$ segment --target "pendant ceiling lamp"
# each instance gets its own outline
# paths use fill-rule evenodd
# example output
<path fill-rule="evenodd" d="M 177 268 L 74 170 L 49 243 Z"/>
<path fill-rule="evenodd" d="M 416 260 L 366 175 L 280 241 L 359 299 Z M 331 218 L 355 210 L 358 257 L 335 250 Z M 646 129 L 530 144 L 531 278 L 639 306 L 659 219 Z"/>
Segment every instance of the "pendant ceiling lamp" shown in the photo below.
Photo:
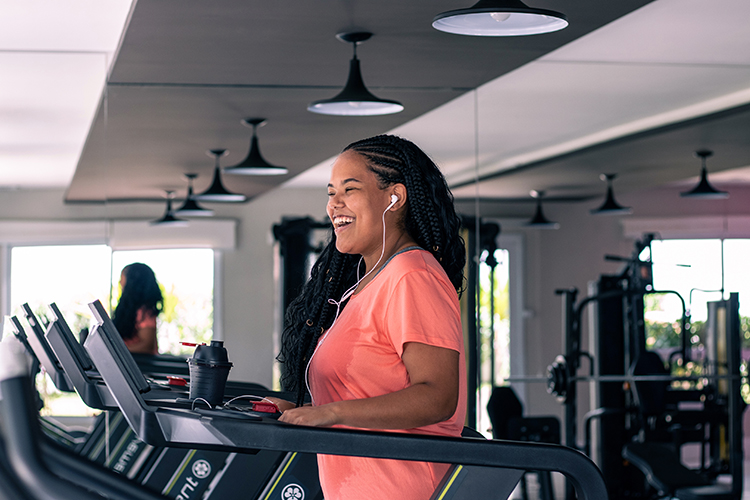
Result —
<path fill-rule="evenodd" d="M 228 174 L 249 175 L 282 175 L 288 173 L 287 168 L 272 165 L 263 158 L 260 152 L 256 131 L 258 126 L 263 126 L 266 121 L 264 118 L 247 118 L 242 120 L 242 124 L 253 129 L 249 152 L 246 158 L 240 163 L 234 166 L 224 168 L 224 172 Z"/>
<path fill-rule="evenodd" d="M 188 225 L 188 221 L 187 220 L 176 217 L 172 209 L 172 200 L 174 193 L 173 191 L 166 191 L 167 202 L 165 214 L 159 219 L 150 222 L 150 225 L 155 226 L 168 227 L 184 227 Z"/>
<path fill-rule="evenodd" d="M 607 189 L 605 201 L 599 208 L 590 210 L 590 212 L 595 215 L 624 215 L 632 213 L 632 208 L 628 207 L 624 207 L 615 201 L 614 197 L 612 184 L 614 179 L 616 178 L 616 174 L 601 174 L 599 178 L 607 183 Z"/>
<path fill-rule="evenodd" d="M 542 199 L 545 195 L 545 191 L 532 190 L 529 195 L 536 199 L 536 210 L 534 215 L 530 221 L 524 225 L 527 227 L 538 229 L 559 229 L 559 223 L 551 221 L 544 216 L 542 209 Z"/>
<path fill-rule="evenodd" d="M 206 153 L 215 157 L 215 167 L 213 181 L 209 188 L 203 192 L 194 196 L 193 199 L 198 201 L 213 202 L 243 202 L 247 200 L 246 196 L 242 194 L 232 193 L 225 188 L 221 180 L 220 157 L 225 155 L 228 152 L 224 149 L 212 149 Z"/>
<path fill-rule="evenodd" d="M 351 116 L 366 116 L 392 114 L 404 110 L 403 105 L 397 101 L 382 99 L 375 96 L 366 88 L 362 78 L 359 60 L 356 53 L 357 45 L 371 38 L 372 33 L 366 32 L 353 32 L 349 33 L 340 33 L 335 36 L 344 43 L 352 43 L 353 49 L 353 57 L 350 63 L 350 69 L 348 79 L 345 86 L 341 92 L 333 98 L 315 101 L 308 106 L 308 111 L 321 114 Z"/>
<path fill-rule="evenodd" d="M 213 216 L 215 211 L 201 207 L 194 199 L 193 186 L 193 181 L 198 175 L 193 173 L 189 173 L 184 175 L 188 180 L 188 186 L 187 195 L 183 204 L 179 208 L 174 211 L 176 215 L 187 217 L 196 217 Z"/>
<path fill-rule="evenodd" d="M 707 178 L 706 159 L 714 154 L 709 150 L 698 150 L 694 154 L 701 158 L 702 164 L 701 176 L 698 184 L 694 189 L 680 194 L 682 197 L 686 197 L 708 199 L 724 199 L 729 197 L 729 193 L 724 191 L 717 190 L 709 183 Z"/>
<path fill-rule="evenodd" d="M 563 29 L 569 25 L 565 14 L 554 11 L 529 7 L 519 0 L 481 0 L 470 8 L 448 11 L 437 15 L 433 20 L 432 25 L 435 29 L 449 33 L 476 36 L 518 36 L 548 33 Z"/>

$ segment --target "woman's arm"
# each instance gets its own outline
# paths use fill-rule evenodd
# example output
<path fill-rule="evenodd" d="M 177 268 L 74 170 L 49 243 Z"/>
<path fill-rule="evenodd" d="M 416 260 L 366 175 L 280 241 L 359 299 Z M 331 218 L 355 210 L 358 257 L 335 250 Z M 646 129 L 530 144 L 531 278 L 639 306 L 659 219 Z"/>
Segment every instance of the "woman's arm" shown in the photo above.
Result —
<path fill-rule="evenodd" d="M 140 328 L 136 331 L 136 335 L 125 341 L 129 351 L 133 353 L 154 354 L 157 352 L 157 334 L 156 327 L 147 326 Z"/>
<path fill-rule="evenodd" d="M 409 341 L 404 346 L 402 358 L 410 378 L 410 386 L 397 392 L 371 398 L 336 402 L 319 406 L 308 406 L 286 410 L 278 420 L 294 424 L 313 426 L 329 426 L 339 424 L 353 427 L 379 429 L 409 429 L 433 424 L 449 419 L 457 408 L 459 389 L 459 352 L 452 350 Z M 373 367 L 373 377 L 378 377 L 377 369 Z"/>
<path fill-rule="evenodd" d="M 152 354 L 156 354 L 158 350 L 156 320 L 156 315 L 142 307 L 137 312 L 135 323 L 135 335 L 125 341 L 130 352 L 135 353 Z"/>

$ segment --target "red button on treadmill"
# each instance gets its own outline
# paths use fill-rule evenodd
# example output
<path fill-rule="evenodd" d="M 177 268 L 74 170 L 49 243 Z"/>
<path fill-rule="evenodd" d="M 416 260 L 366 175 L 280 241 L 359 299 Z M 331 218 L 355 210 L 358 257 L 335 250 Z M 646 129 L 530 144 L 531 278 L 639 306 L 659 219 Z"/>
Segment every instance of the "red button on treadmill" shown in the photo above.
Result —
<path fill-rule="evenodd" d="M 279 409 L 275 404 L 270 402 L 261 401 L 259 402 L 253 402 L 253 410 L 258 412 L 267 413 L 279 413 Z"/>
<path fill-rule="evenodd" d="M 180 386 L 182 387 L 187 386 L 187 380 L 181 377 L 171 376 L 167 376 L 168 384 L 168 385 L 175 386 Z"/>

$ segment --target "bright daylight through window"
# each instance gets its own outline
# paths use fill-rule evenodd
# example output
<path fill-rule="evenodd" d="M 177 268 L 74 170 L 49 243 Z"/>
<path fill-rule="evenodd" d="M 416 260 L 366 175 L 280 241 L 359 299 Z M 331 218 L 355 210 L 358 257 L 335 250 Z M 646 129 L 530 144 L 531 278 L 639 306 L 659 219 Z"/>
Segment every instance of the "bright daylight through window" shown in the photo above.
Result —
<path fill-rule="evenodd" d="M 160 285 L 164 299 L 163 312 L 157 317 L 157 333 L 159 352 L 163 354 L 188 355 L 193 349 L 182 346 L 181 342 L 209 342 L 213 333 L 213 307 L 214 253 L 209 249 L 180 249 L 125 251 L 113 251 L 106 245 L 71 245 L 67 246 L 45 246 L 13 247 L 11 254 L 10 310 L 27 328 L 20 306 L 26 302 L 44 325 L 50 316 L 48 305 L 55 302 L 75 335 L 90 328 L 93 320 L 88 304 L 97 299 L 114 311 L 120 294 L 119 280 L 122 268 L 134 262 L 142 262 L 152 268 Z M 80 399 L 76 397 L 66 398 L 58 393 L 49 379 L 40 379 L 38 385 L 47 406 L 43 412 L 61 415 L 82 412 Z"/>
<path fill-rule="evenodd" d="M 509 251 L 505 249 L 496 249 L 491 260 L 488 252 L 484 251 L 481 256 L 480 277 L 480 329 L 482 348 L 480 394 L 477 400 L 477 411 L 480 418 L 480 433 L 490 429 L 491 425 L 486 408 L 493 387 L 500 384 L 510 376 L 510 295 L 509 291 L 510 261 Z M 491 438 L 491 433 L 487 431 L 487 436 Z"/>
<path fill-rule="evenodd" d="M 689 340 L 694 353 L 699 355 L 704 351 L 707 313 L 707 302 L 715 301 L 728 298 L 731 292 L 739 292 L 740 308 L 740 325 L 742 341 L 742 359 L 747 359 L 750 352 L 750 282 L 747 278 L 750 274 L 750 265 L 747 258 L 750 253 L 750 239 L 665 240 L 652 242 L 653 280 L 654 289 L 658 291 L 673 290 L 684 298 L 688 316 Z M 673 294 L 650 294 L 645 297 L 645 315 L 647 330 L 647 346 L 660 352 L 663 359 L 680 346 L 682 305 L 678 297 Z M 743 395 L 748 401 L 750 393 L 746 385 L 743 389 Z M 698 366 L 688 366 L 688 371 L 701 370 Z"/>

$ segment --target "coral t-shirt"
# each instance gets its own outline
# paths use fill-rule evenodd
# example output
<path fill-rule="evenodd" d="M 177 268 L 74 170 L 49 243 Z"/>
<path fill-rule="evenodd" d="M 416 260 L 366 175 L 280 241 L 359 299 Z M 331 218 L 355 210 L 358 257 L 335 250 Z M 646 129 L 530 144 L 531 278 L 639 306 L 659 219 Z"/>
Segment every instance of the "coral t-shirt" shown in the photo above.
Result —
<path fill-rule="evenodd" d="M 333 326 L 319 342 L 309 368 L 309 382 L 314 404 L 320 405 L 336 401 L 375 397 L 404 389 L 410 385 L 408 373 L 401 357 L 406 342 L 416 342 L 453 350 L 459 352 L 459 401 L 454 415 L 448 420 L 420 428 L 392 431 L 447 436 L 460 436 L 465 418 L 466 388 L 463 338 L 457 294 L 441 266 L 429 252 L 415 248 L 396 254 L 365 288 L 351 298 Z M 326 500 L 377 499 L 428 500 L 449 467 L 445 464 L 325 455 L 318 455 L 320 478 Z"/>

